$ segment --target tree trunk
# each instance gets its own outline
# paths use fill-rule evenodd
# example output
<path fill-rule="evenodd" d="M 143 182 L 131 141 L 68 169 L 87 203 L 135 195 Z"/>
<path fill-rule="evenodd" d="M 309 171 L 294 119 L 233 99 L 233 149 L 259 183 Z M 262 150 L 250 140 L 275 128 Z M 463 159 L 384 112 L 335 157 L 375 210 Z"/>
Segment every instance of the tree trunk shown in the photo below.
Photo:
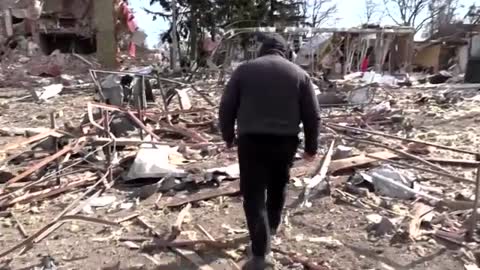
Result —
<path fill-rule="evenodd" d="M 190 36 L 190 61 L 192 62 L 197 60 L 198 46 L 198 11 L 195 5 L 192 6 L 191 14 L 191 18 L 192 22 L 191 21 Z"/>
<path fill-rule="evenodd" d="M 274 16 L 275 10 L 275 1 L 277 0 L 270 0 L 270 4 L 269 19 L 270 23 L 268 24 L 271 26 L 275 26 L 275 20 Z"/>
<path fill-rule="evenodd" d="M 177 34 L 177 9 L 176 0 L 172 0 L 172 30 L 170 34 L 171 34 L 172 43 L 171 50 L 171 69 L 177 72 L 180 68 L 179 63 L 179 44 Z"/>
<path fill-rule="evenodd" d="M 96 34 L 97 38 L 97 54 L 99 61 L 104 67 L 111 68 L 115 68 L 117 64 L 116 58 L 117 52 L 116 36 L 115 19 L 115 12 L 113 2 L 110 0 L 97 0 L 94 5 L 96 26 L 97 32 Z"/>

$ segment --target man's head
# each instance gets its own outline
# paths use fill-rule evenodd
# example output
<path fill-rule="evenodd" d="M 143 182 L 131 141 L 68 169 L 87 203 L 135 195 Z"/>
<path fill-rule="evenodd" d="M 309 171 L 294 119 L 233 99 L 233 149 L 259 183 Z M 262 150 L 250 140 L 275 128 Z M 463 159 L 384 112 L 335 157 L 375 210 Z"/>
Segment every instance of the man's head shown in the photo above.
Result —
<path fill-rule="evenodd" d="M 280 55 L 286 58 L 286 54 L 288 49 L 288 45 L 285 39 L 280 35 L 276 33 L 272 33 L 264 37 L 263 40 L 262 44 L 259 51 L 259 56 L 274 54 Z"/>

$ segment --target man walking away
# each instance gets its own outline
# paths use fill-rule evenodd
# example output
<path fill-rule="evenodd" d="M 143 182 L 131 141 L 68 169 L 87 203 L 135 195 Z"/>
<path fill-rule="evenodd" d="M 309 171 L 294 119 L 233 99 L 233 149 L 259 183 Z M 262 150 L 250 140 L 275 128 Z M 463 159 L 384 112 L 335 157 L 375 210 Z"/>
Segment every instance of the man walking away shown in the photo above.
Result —
<path fill-rule="evenodd" d="M 308 74 L 298 66 L 286 60 L 287 44 L 281 35 L 272 35 L 263 42 L 259 52 L 259 58 L 239 66 L 234 72 L 222 97 L 219 113 L 220 126 L 223 138 L 230 148 L 236 140 L 235 131 L 235 120 L 237 124 L 238 144 L 238 155 L 240 167 L 240 185 L 253 256 L 242 269 L 265 269 L 267 265 L 265 257 L 270 251 L 270 236 L 275 234 L 280 224 L 286 195 L 286 188 L 290 177 L 289 173 L 299 142 L 298 137 L 300 123 L 303 123 L 305 138 L 305 160 L 312 161 L 317 152 L 317 147 L 319 112 L 317 100 Z"/>

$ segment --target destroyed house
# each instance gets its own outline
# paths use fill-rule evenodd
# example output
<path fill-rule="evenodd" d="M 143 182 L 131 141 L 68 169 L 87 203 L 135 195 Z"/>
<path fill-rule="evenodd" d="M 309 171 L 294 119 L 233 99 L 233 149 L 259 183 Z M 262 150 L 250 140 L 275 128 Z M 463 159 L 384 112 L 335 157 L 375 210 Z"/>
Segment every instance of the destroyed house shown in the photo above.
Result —
<path fill-rule="evenodd" d="M 15 1 L 11 0 L 3 3 L 0 7 L 2 10 L 3 29 L 2 34 L 6 38 L 18 36 L 30 37 L 34 42 L 38 44 L 43 53 L 48 54 L 58 49 L 64 52 L 93 53 L 95 49 L 93 14 L 93 0 L 23 0 Z"/>
<path fill-rule="evenodd" d="M 480 32 L 480 25 L 466 24 L 451 24 L 443 27 L 425 41 L 416 42 L 415 50 L 414 65 L 418 68 L 427 69 L 431 72 L 438 72 L 442 70 L 447 70 L 456 65 L 459 72 L 464 73 L 466 70 L 467 64 L 469 57 L 469 49 L 472 36 L 476 33 Z"/>

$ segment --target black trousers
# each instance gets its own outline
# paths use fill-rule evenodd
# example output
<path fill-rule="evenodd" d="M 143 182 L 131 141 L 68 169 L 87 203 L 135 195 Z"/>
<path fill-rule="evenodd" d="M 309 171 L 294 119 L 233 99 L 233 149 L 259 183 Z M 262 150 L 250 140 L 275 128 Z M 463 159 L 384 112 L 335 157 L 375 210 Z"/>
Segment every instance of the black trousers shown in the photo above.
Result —
<path fill-rule="evenodd" d="M 261 257 L 270 252 L 270 247 L 271 233 L 276 231 L 281 222 L 282 211 L 285 203 L 287 186 L 290 176 L 289 172 L 299 143 L 298 136 L 253 135 L 243 135 L 238 138 L 238 153 L 240 169 L 240 187 L 243 198 L 243 204 L 250 236 L 253 255 Z"/>

